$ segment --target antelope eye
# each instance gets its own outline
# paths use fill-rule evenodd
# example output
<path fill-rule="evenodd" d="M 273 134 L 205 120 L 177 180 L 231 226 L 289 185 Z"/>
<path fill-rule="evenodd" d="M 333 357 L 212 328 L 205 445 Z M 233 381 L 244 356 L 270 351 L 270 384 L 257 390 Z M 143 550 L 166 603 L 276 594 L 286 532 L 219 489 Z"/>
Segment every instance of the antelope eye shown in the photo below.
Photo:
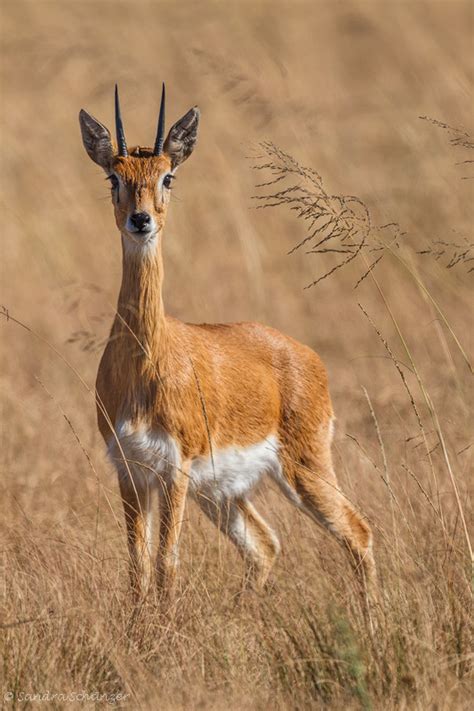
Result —
<path fill-rule="evenodd" d="M 112 189 L 116 189 L 119 187 L 119 183 L 118 179 L 115 174 L 110 174 L 112 175 L 107 176 L 107 180 L 109 180 L 111 184 Z"/>
<path fill-rule="evenodd" d="M 172 180 L 176 179 L 175 178 L 175 176 L 171 174 L 168 174 L 164 177 L 163 182 L 163 186 L 167 189 L 171 189 Z"/>

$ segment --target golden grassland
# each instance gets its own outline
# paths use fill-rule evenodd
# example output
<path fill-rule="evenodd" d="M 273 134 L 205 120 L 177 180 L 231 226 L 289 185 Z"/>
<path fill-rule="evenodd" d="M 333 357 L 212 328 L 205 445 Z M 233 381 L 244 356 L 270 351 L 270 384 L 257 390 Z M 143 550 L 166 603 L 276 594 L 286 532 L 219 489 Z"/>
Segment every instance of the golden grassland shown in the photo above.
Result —
<path fill-rule="evenodd" d="M 470 535 L 472 472 L 472 274 L 472 179 L 467 132 L 472 131 L 472 5 L 468 2 L 179 2 L 4 2 L 0 4 L 2 24 L 2 303 L 13 319 L 2 318 L 1 647 L 1 692 L 7 707 L 37 707 L 27 694 L 90 694 L 82 701 L 51 696 L 48 707 L 65 708 L 113 705 L 147 709 L 467 709 L 473 700 Z M 382 600 L 369 621 L 362 613 L 347 559 L 335 543 L 267 487 L 256 493 L 256 503 L 278 530 L 283 550 L 265 595 L 241 597 L 243 567 L 234 549 L 189 505 L 184 526 L 178 595 L 166 610 L 152 597 L 135 609 L 127 597 L 127 557 L 118 489 L 96 428 L 93 386 L 101 348 L 111 322 L 120 279 L 120 245 L 103 176 L 84 154 L 76 115 L 82 106 L 111 127 L 113 82 L 119 81 L 128 142 L 153 141 L 161 80 L 167 81 L 169 122 L 198 102 L 203 113 L 198 148 L 177 179 L 165 237 L 165 301 L 169 313 L 188 321 L 261 320 L 317 348 L 328 368 L 337 420 L 334 457 L 342 488 L 367 516 L 374 530 Z M 287 208 L 253 210 L 261 174 L 251 170 L 256 143 L 270 139 L 304 165 L 318 170 L 329 193 L 360 196 L 377 225 L 397 221 L 403 235 L 385 241 L 382 262 L 357 286 L 371 253 L 365 252 L 310 290 L 302 288 L 333 265 L 331 254 L 286 253 L 305 237 L 305 223 Z M 464 245 L 466 253 L 454 267 L 443 249 L 436 240 Z M 453 133 L 419 119 L 424 114 L 463 129 Z"/>

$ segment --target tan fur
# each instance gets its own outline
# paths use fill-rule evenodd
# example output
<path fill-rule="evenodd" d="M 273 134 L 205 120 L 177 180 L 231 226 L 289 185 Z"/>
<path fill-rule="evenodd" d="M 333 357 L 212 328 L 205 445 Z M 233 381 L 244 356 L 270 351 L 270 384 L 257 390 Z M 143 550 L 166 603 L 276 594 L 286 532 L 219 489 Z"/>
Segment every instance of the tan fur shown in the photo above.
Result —
<path fill-rule="evenodd" d="M 115 321 L 99 368 L 97 383 L 99 428 L 105 440 L 110 441 L 111 429 L 125 413 L 138 426 L 163 429 L 180 445 L 182 464 L 173 484 L 161 483 L 162 521 L 160 531 L 161 552 L 157 564 L 159 580 L 168 587 L 174 577 L 176 547 L 183 516 L 189 468 L 193 459 L 232 445 L 242 447 L 256 444 L 270 435 L 276 435 L 280 444 L 279 454 L 288 495 L 301 503 L 301 508 L 348 547 L 360 577 L 371 583 L 375 574 L 370 527 L 339 490 L 331 459 L 331 428 L 333 416 L 325 368 L 315 352 L 292 339 L 259 323 L 209 324 L 194 325 L 184 323 L 165 315 L 162 297 L 163 276 L 162 233 L 170 196 L 156 187 L 171 165 L 169 156 L 152 157 L 148 149 L 133 149 L 129 157 L 114 158 L 111 167 L 122 183 L 114 202 L 117 225 L 123 236 L 123 275 Z M 246 498 L 228 502 L 227 510 L 217 510 L 207 501 L 198 501 L 205 513 L 233 539 L 254 570 L 257 587 L 263 587 L 280 547 L 271 530 Z M 146 492 L 138 492 L 130 485 L 122 485 L 135 587 L 142 592 L 148 585 L 151 574 L 148 545 L 144 531 Z M 147 210 L 161 228 L 154 248 L 145 250 L 131 249 L 124 228 L 128 215 L 135 210 Z M 236 537 L 236 526 L 246 533 Z"/>
<path fill-rule="evenodd" d="M 160 533 L 160 548 L 157 560 L 157 571 L 158 581 L 162 589 L 168 592 L 172 592 L 175 580 L 177 561 L 177 548 L 183 519 L 186 496 L 188 486 L 189 462 L 177 475 L 172 484 L 168 487 L 164 486 L 159 488 L 161 510 Z"/>
<path fill-rule="evenodd" d="M 121 495 L 123 503 L 127 532 L 127 540 L 130 557 L 130 574 L 131 590 L 137 600 L 147 591 L 150 585 L 152 574 L 150 535 L 146 513 L 150 507 L 150 492 L 148 488 L 140 486 L 140 482 L 133 482 L 127 478 L 119 480 Z"/>

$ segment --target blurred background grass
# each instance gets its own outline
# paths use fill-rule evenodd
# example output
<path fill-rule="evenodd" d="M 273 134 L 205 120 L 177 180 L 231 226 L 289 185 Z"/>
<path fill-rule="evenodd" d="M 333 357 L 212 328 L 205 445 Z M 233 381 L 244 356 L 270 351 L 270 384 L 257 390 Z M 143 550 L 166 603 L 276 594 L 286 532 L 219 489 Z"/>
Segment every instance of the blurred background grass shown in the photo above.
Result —
<path fill-rule="evenodd" d="M 434 260 L 420 260 L 414 253 L 436 239 L 456 240 L 472 233 L 472 182 L 464 151 L 450 146 L 448 133 L 417 118 L 425 114 L 472 132 L 472 3 L 454 0 L 423 2 L 54 2 L 1 2 L 2 265 L 1 304 L 57 348 L 92 389 L 103 339 L 107 337 L 120 283 L 121 249 L 103 174 L 87 157 L 81 143 L 77 115 L 81 106 L 113 128 L 113 82 L 119 82 L 127 141 L 146 145 L 153 141 L 162 80 L 168 88 L 168 125 L 197 103 L 203 111 L 198 146 L 189 162 L 179 172 L 165 236 L 165 303 L 169 314 L 188 321 L 261 320 L 318 349 L 328 368 L 338 423 L 334 455 L 343 487 L 382 532 L 376 540 L 387 578 L 401 569 L 411 585 L 428 584 L 409 556 L 392 558 L 393 535 L 411 551 L 413 531 L 420 546 L 415 559 L 438 560 L 432 571 L 440 571 L 446 536 L 436 537 L 425 498 L 402 464 L 409 466 L 440 507 L 454 541 L 460 530 L 458 513 L 431 420 L 425 426 L 434 464 L 420 445 L 420 433 L 398 373 L 356 303 L 361 301 L 402 361 L 405 356 L 391 319 L 371 279 L 352 290 L 362 271 L 357 263 L 306 292 L 303 287 L 321 272 L 320 257 L 286 253 L 304 236 L 303 227 L 288 210 L 253 210 L 256 177 L 248 157 L 259 140 L 270 139 L 305 165 L 317 168 L 330 192 L 357 195 L 365 201 L 378 224 L 396 220 L 406 232 L 407 257 L 437 301 L 466 351 L 472 353 L 472 292 L 465 269 L 446 269 Z M 122 521 L 115 481 L 96 429 L 94 400 L 71 370 L 43 342 L 9 322 L 2 324 L 2 525 L 15 571 L 29 569 L 27 550 L 39 540 L 52 557 L 56 536 L 75 542 L 68 554 L 94 543 L 94 556 L 120 566 L 117 589 L 126 585 L 124 538 L 110 511 Z M 376 272 L 438 413 L 463 500 L 467 504 L 472 447 L 472 378 L 456 346 L 429 303 L 396 260 L 386 258 Z M 310 610 L 323 576 L 345 580 L 345 561 L 340 556 L 340 570 L 332 571 L 333 544 L 272 494 L 261 493 L 257 505 L 269 508 L 285 548 L 276 572 L 284 613 L 298 599 L 305 599 Z M 201 573 L 238 586 L 240 567 L 229 563 L 235 557 L 191 508 L 184 536 L 183 580 Z M 52 603 L 40 580 L 40 567 L 27 593 L 20 577 L 6 600 L 6 620 L 33 617 L 48 608 L 64 611 L 66 596 Z M 65 674 L 60 653 L 39 664 L 41 645 L 29 653 L 13 629 L 6 668 L 22 659 L 23 674 L 39 683 Z M 394 533 L 385 484 L 372 464 L 382 457 L 374 423 L 362 386 L 366 388 L 379 423 L 393 484 L 410 525 L 401 522 Z M 202 685 L 202 702 L 221 706 L 221 686 L 209 684 L 185 652 L 174 673 L 188 663 Z M 426 703 L 442 668 L 432 662 L 425 685 L 407 681 L 405 693 Z M 291 682 L 302 696 L 282 696 L 279 704 L 323 702 L 304 675 Z M 219 671 L 237 708 L 240 686 L 227 668 Z M 74 592 L 76 579 L 58 564 L 56 586 Z M 83 605 L 91 612 L 101 589 L 97 577 L 94 590 L 82 588 Z M 162 681 L 164 707 L 173 708 L 173 673 Z M 256 691 L 250 680 L 239 705 L 251 707 Z M 252 643 L 251 629 L 229 633 L 243 645 Z M 191 682 L 175 707 L 190 707 Z M 269 665 L 268 688 L 278 688 L 276 667 Z M 227 609 L 216 621 L 240 619 Z M 375 699 L 391 692 L 370 687 Z M 367 699 L 357 686 L 356 705 Z M 264 690 L 259 703 L 265 708 L 269 698 Z M 252 660 L 241 665 L 247 679 Z M 212 561 L 219 552 L 220 573 Z M 151 681 L 145 697 L 154 698 Z M 288 593 L 288 580 L 298 580 Z"/>

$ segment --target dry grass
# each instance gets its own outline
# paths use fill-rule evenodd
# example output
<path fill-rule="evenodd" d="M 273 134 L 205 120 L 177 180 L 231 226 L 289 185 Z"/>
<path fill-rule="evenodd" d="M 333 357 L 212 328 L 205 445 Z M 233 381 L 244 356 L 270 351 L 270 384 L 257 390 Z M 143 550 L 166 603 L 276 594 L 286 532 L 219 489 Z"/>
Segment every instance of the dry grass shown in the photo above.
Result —
<path fill-rule="evenodd" d="M 66 708 L 113 704 L 146 709 L 304 709 L 309 708 L 468 709 L 472 697 L 471 534 L 472 431 L 472 217 L 469 155 L 472 6 L 464 2 L 208 3 L 2 2 L 2 304 L 31 331 L 2 318 L 2 500 L 1 691 L 16 695 L 7 707 L 36 707 L 26 694 L 90 694 L 85 701 L 49 697 L 48 708 Z M 382 598 L 371 627 L 361 613 L 347 560 L 335 544 L 267 488 L 257 493 L 257 507 L 274 521 L 284 547 L 266 595 L 241 599 L 242 567 L 234 550 L 189 506 L 183 537 L 179 593 L 175 606 L 165 611 L 154 598 L 135 610 L 127 598 L 126 551 L 118 489 L 97 433 L 92 389 L 101 346 L 110 324 L 120 277 L 120 249 L 103 178 L 87 159 L 80 142 L 77 113 L 81 106 L 111 125 L 113 82 L 119 80 L 129 141 L 152 141 L 161 79 L 168 84 L 170 120 L 198 101 L 204 113 L 197 153 L 180 172 L 166 236 L 166 305 L 173 315 L 192 321 L 263 320 L 315 347 L 327 363 L 338 422 L 334 456 L 343 488 L 368 516 L 374 528 Z M 332 269 L 345 253 L 290 251 L 307 236 L 306 224 L 284 205 L 270 210 L 252 210 L 255 176 L 245 155 L 260 142 L 270 140 L 323 177 L 327 196 L 354 195 L 367 207 L 372 226 L 397 222 L 399 231 L 367 231 L 367 241 L 352 260 L 307 291 L 302 289 Z M 340 249 L 343 232 L 334 232 L 331 248 Z M 420 115 L 434 117 L 446 127 L 418 120 Z M 377 244 L 385 257 L 367 273 L 377 255 Z"/>

